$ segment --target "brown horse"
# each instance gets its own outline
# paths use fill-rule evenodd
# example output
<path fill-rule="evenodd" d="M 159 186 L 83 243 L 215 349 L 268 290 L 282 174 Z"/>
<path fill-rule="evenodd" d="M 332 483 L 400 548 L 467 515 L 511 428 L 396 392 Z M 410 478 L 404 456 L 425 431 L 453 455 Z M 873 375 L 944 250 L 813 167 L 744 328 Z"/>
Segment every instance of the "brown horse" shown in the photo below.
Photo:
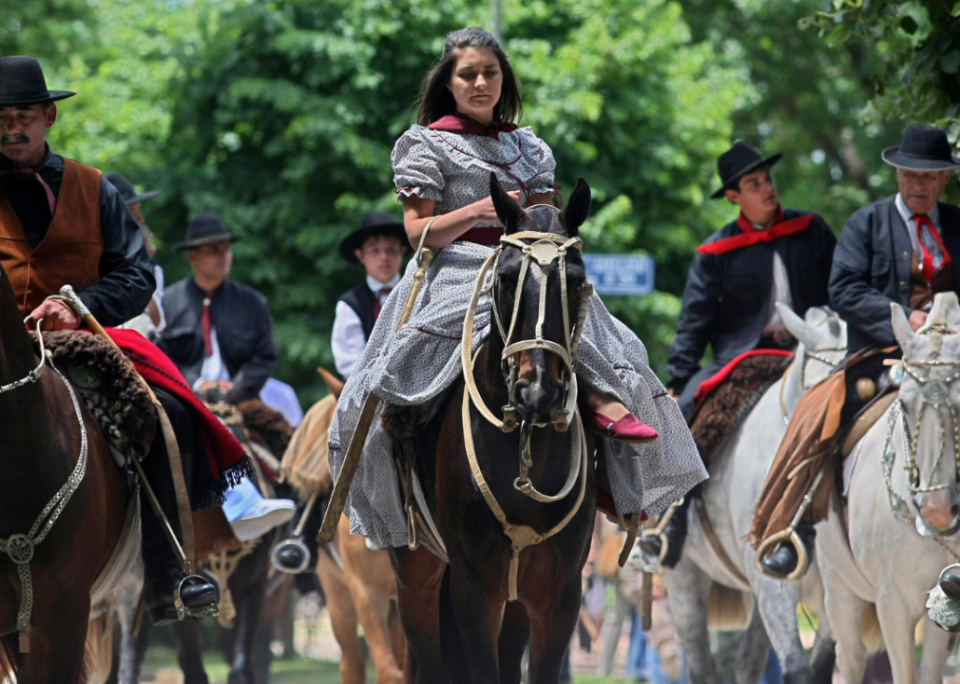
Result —
<path fill-rule="evenodd" d="M 407 645 L 399 618 L 396 583 L 387 551 L 369 549 L 362 537 L 349 534 L 349 519 L 342 514 L 334 541 L 318 550 L 314 539 L 326 505 L 316 504 L 305 528 L 307 546 L 316 556 L 316 571 L 323 587 L 334 633 L 342 652 L 340 671 L 342 684 L 363 684 L 366 680 L 366 668 L 358 634 L 358 623 L 362 627 L 376 670 L 376 684 L 403 684 Z M 301 496 L 315 494 L 325 499 L 331 494 L 333 483 L 326 455 L 329 425 L 343 384 L 321 370 L 331 394 L 308 411 L 283 459 L 284 477 L 301 488 Z"/>
<path fill-rule="evenodd" d="M 127 499 L 123 478 L 96 423 L 82 403 L 77 404 L 64 380 L 48 366 L 36 381 L 9 389 L 5 387 L 28 376 L 39 363 L 5 272 L 0 266 L 0 388 L 0 434 L 3 440 L 0 457 L 0 540 L 8 540 L 14 535 L 25 535 L 75 471 L 85 441 L 88 455 L 85 474 L 42 543 L 36 546 L 28 566 L 34 592 L 28 638 L 19 641 L 17 619 L 25 591 L 17 565 L 7 553 L 0 553 L 0 681 L 12 673 L 20 684 L 54 683 L 71 684 L 81 681 L 91 601 L 91 589 L 117 543 L 124 522 Z"/>
<path fill-rule="evenodd" d="M 563 656 L 578 617 L 581 597 L 581 571 L 589 551 L 596 501 L 593 455 L 579 452 L 584 464 L 578 469 L 574 455 L 582 443 L 578 416 L 567 414 L 569 429 L 557 418 L 569 399 L 568 388 L 575 385 L 562 351 L 573 357 L 589 287 L 576 238 L 590 206 L 590 189 L 581 179 L 562 213 L 545 205 L 522 210 L 491 176 L 491 195 L 506 234 L 497 259 L 492 292 L 498 325 L 477 353 L 473 364 L 477 395 L 487 407 L 511 406 L 524 426 L 506 433 L 478 412 L 476 398 L 464 409 L 467 393 L 463 383 L 453 388 L 435 417 L 418 434 L 415 467 L 449 559 L 449 564 L 425 550 L 392 549 L 402 618 L 415 660 L 417 683 L 520 682 L 520 660 L 529 639 L 531 684 L 556 684 Z M 526 526 L 541 535 L 567 520 L 562 530 L 516 555 L 516 600 L 510 602 L 513 544 L 484 494 L 469 460 L 470 441 L 481 476 L 509 525 Z M 553 502 L 539 502 L 519 489 L 561 493 L 576 478 L 567 495 Z M 517 476 L 522 444 L 526 442 L 527 482 Z M 565 246 L 559 261 L 554 247 Z M 528 253 L 538 261 L 522 263 Z"/>

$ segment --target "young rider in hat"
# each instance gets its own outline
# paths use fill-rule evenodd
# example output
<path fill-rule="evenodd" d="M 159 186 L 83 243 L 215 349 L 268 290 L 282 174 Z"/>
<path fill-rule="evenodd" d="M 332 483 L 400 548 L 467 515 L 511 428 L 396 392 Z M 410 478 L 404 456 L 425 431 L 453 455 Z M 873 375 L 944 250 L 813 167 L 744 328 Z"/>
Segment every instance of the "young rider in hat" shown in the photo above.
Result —
<path fill-rule="evenodd" d="M 224 390 L 227 402 L 236 403 L 257 398 L 276 364 L 277 356 L 270 313 L 266 299 L 261 293 L 229 278 L 233 259 L 231 244 L 238 240 L 216 214 L 201 214 L 188 225 L 185 241 L 175 246 L 176 251 L 187 251 L 193 275 L 170 286 L 165 292 L 163 306 L 167 324 L 156 343 L 178 366 L 189 384 L 197 391 L 204 382 L 218 382 Z M 245 479 L 227 493 L 224 511 L 239 539 L 247 541 L 258 537 L 291 518 L 295 507 L 292 501 L 284 499 L 265 499 L 249 479 Z"/>
<path fill-rule="evenodd" d="M 399 271 L 403 256 L 407 252 L 408 242 L 404 227 L 389 214 L 375 211 L 364 218 L 360 228 L 344 238 L 340 245 L 340 254 L 346 261 L 362 265 L 366 273 L 365 281 L 346 292 L 337 303 L 331 342 L 338 372 L 345 378 L 351 374 L 365 347 L 379 313 L 389 294 L 400 280 Z"/>
<path fill-rule="evenodd" d="M 726 198 L 740 209 L 739 216 L 708 238 L 697 250 L 685 287 L 677 330 L 669 351 L 668 368 L 672 376 L 668 384 L 689 422 L 694 412 L 694 400 L 698 387 L 740 354 L 757 349 L 789 349 L 796 343 L 786 330 L 775 304 L 782 301 L 801 314 L 809 307 L 827 305 L 830 267 L 836 240 L 827 223 L 815 213 L 781 208 L 771 168 L 783 156 L 779 153 L 766 158 L 739 140 L 717 160 L 722 187 L 712 194 L 712 199 Z M 671 568 L 679 559 L 686 533 L 688 496 L 664 531 L 669 543 L 664 565 Z M 658 556 L 662 541 L 655 536 L 642 539 L 645 550 Z M 708 345 L 713 349 L 714 360 L 700 367 L 701 360 Z"/>
<path fill-rule="evenodd" d="M 87 308 L 103 326 L 116 326 L 144 312 L 156 286 L 141 231 L 117 189 L 97 170 L 53 154 L 45 142 L 46 131 L 57 122 L 57 102 L 75 93 L 48 90 L 39 62 L 30 56 L 0 57 L 0 260 L 16 295 L 22 314 L 42 323 L 43 330 L 78 329 L 82 318 L 57 295 L 62 285 L 72 285 Z M 176 378 L 176 370 L 165 356 L 133 331 L 113 330 L 109 333 L 151 385 L 173 424 L 185 468 L 193 474 L 191 497 L 198 506 L 217 499 L 246 466 L 242 448 Z M 211 583 L 195 575 L 186 579 L 157 516 L 142 496 L 142 529 L 148 615 L 155 622 L 175 621 L 185 614 L 174 606 L 181 600 L 187 616 L 199 618 L 215 610 L 217 590 Z M 160 431 L 142 465 L 175 535 L 182 539 L 176 499 L 165 442 Z"/>
<path fill-rule="evenodd" d="M 797 407 L 795 417 L 808 412 L 823 417 L 831 405 L 842 411 L 840 424 L 833 434 L 823 434 L 818 441 L 804 447 L 793 436 L 802 423 L 792 420 L 764 486 L 751 530 L 751 539 L 755 545 L 787 528 L 820 468 L 825 466 L 812 456 L 826 452 L 830 440 L 856 411 L 857 395 L 849 390 L 859 379 L 883 373 L 883 358 L 900 355 L 899 351 L 882 350 L 896 345 L 891 320 L 891 303 L 901 304 L 914 331 L 924 325 L 935 293 L 960 290 L 957 271 L 952 264 L 952 255 L 960 256 L 960 208 L 939 202 L 952 170 L 960 165 L 960 158 L 952 154 L 945 132 L 935 126 L 913 125 L 906 131 L 901 145 L 886 149 L 882 154 L 883 161 L 897 168 L 898 193 L 859 210 L 845 224 L 835 252 L 829 287 L 831 305 L 847 325 L 848 350 L 863 357 L 846 363 L 843 373 L 833 374 L 847 389 L 827 406 L 814 404 L 817 397 L 804 395 Z M 796 569 L 799 556 L 792 544 L 780 544 L 761 563 L 768 575 L 784 578 Z M 813 539 L 812 514 L 834 485 L 832 477 L 824 477 L 813 497 L 814 505 L 807 511 L 801 536 L 809 550 Z"/>
<path fill-rule="evenodd" d="M 139 330 L 151 339 L 155 337 L 156 333 L 163 328 L 165 324 L 162 311 L 162 299 L 164 287 L 164 273 L 162 267 L 154 261 L 157 247 L 151 243 L 153 235 L 140 211 L 141 203 L 158 195 L 160 191 L 149 191 L 138 194 L 134 187 L 124 176 L 117 172 L 110 172 L 104 176 L 118 191 L 143 232 L 146 249 L 150 259 L 151 267 L 156 283 L 156 288 L 145 313 L 126 324 Z M 139 321 L 143 321 L 143 325 L 139 325 Z"/>

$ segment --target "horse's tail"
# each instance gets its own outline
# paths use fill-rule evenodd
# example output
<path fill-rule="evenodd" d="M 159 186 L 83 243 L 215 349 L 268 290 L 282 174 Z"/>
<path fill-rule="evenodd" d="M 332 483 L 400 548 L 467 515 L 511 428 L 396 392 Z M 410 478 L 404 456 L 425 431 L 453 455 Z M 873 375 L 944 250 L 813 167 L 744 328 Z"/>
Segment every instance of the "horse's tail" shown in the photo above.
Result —
<path fill-rule="evenodd" d="M 469 669 L 459 629 L 457 625 L 450 589 L 450 581 L 451 567 L 447 565 L 442 580 L 440 592 L 440 624 L 441 646 L 445 668 L 453 681 L 464 681 L 469 673 Z"/>
<path fill-rule="evenodd" d="M 0 682 L 4 682 L 10 679 L 11 681 L 15 680 L 22 666 L 22 656 L 19 651 L 19 633 L 15 633 L 6 636 L 0 637 Z"/>
<path fill-rule="evenodd" d="M 114 610 L 111 608 L 89 623 L 84 657 L 82 681 L 91 682 L 105 682 L 110 676 L 113 666 L 114 620 Z"/>
<path fill-rule="evenodd" d="M 873 653 L 878 652 L 884 649 L 884 643 L 875 603 L 866 602 L 863 607 L 861 621 L 861 639 L 868 652 Z"/>
<path fill-rule="evenodd" d="M 754 605 L 752 595 L 714 582 L 711 588 L 708 600 L 708 629 L 716 629 L 725 631 L 745 629 L 749 624 L 752 617 Z"/>

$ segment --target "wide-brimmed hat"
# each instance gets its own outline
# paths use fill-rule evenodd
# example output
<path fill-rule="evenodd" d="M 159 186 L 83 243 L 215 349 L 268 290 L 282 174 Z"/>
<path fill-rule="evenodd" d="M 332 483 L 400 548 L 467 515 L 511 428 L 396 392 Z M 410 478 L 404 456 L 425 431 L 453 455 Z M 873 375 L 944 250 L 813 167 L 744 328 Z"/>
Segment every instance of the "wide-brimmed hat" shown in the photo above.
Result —
<path fill-rule="evenodd" d="M 173 248 L 178 251 L 188 250 L 208 244 L 223 241 L 234 242 L 242 238 L 233 235 L 218 215 L 211 213 L 205 213 L 197 216 L 189 225 L 187 229 L 185 241 L 177 245 Z"/>
<path fill-rule="evenodd" d="M 935 126 L 918 124 L 909 127 L 904 134 L 901 145 L 887 148 L 882 153 L 882 157 L 885 162 L 895 167 L 920 171 L 931 171 L 948 170 L 960 166 L 960 157 L 953 155 L 945 130 Z"/>
<path fill-rule="evenodd" d="M 70 91 L 48 90 L 41 66 L 35 58 L 27 56 L 0 57 L 0 106 L 9 106 L 28 105 L 61 100 L 74 96 L 76 94 Z"/>
<path fill-rule="evenodd" d="M 366 240 L 371 237 L 380 235 L 387 236 L 395 236 L 399 238 L 402 245 L 409 248 L 409 243 L 404 226 L 395 219 L 391 214 L 384 212 L 372 212 L 364 217 L 359 229 L 351 233 L 342 240 L 339 247 L 342 258 L 351 263 L 359 263 L 353 250 L 360 249 Z"/>
<path fill-rule="evenodd" d="M 723 186 L 711 195 L 711 199 L 717 199 L 723 197 L 727 189 L 735 189 L 736 182 L 744 176 L 764 166 L 771 167 L 782 157 L 782 153 L 775 154 L 767 158 L 763 158 L 761 154 L 741 141 L 736 141 L 733 147 L 718 158 L 718 170 Z"/>
<path fill-rule="evenodd" d="M 124 176 L 117 172 L 110 172 L 104 176 L 118 191 L 125 204 L 129 206 L 157 196 L 160 191 L 148 191 L 138 195 L 134 187 Z"/>

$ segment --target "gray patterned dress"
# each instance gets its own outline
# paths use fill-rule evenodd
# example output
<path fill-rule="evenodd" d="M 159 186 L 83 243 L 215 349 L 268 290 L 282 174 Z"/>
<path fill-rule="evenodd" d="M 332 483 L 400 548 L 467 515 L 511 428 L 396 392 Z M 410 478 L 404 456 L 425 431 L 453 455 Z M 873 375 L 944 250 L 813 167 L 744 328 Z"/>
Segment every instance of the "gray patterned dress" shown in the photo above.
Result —
<path fill-rule="evenodd" d="M 491 247 L 460 239 L 443 248 L 428 273 L 407 325 L 395 332 L 417 266 L 412 262 L 384 305 L 365 350 L 342 393 L 330 433 L 329 458 L 334 478 L 338 477 L 366 395 L 371 391 L 390 404 L 415 405 L 435 398 L 454 383 L 461 373 L 459 348 L 462 326 L 476 276 Z M 581 383 L 617 397 L 628 409 L 661 434 L 656 443 L 631 445 L 610 441 L 607 452 L 611 491 L 618 510 L 626 513 L 643 509 L 655 515 L 708 476 L 677 405 L 649 367 L 646 348 L 634 334 L 608 312 L 598 296 L 591 297 L 579 352 L 578 377 Z M 522 190 L 521 203 L 529 196 L 553 191 L 555 163 L 550 147 L 527 128 L 500 133 L 498 138 L 438 131 L 415 125 L 397 141 L 392 157 L 399 198 L 415 196 L 436 201 L 435 213 L 439 216 L 489 196 L 489 173 L 494 170 L 505 190 Z M 351 521 L 351 532 L 369 537 L 383 546 L 403 546 L 408 540 L 406 519 L 389 436 L 375 420 L 344 510 Z M 490 298 L 486 295 L 479 303 L 474 332 L 475 346 L 490 333 Z"/>

